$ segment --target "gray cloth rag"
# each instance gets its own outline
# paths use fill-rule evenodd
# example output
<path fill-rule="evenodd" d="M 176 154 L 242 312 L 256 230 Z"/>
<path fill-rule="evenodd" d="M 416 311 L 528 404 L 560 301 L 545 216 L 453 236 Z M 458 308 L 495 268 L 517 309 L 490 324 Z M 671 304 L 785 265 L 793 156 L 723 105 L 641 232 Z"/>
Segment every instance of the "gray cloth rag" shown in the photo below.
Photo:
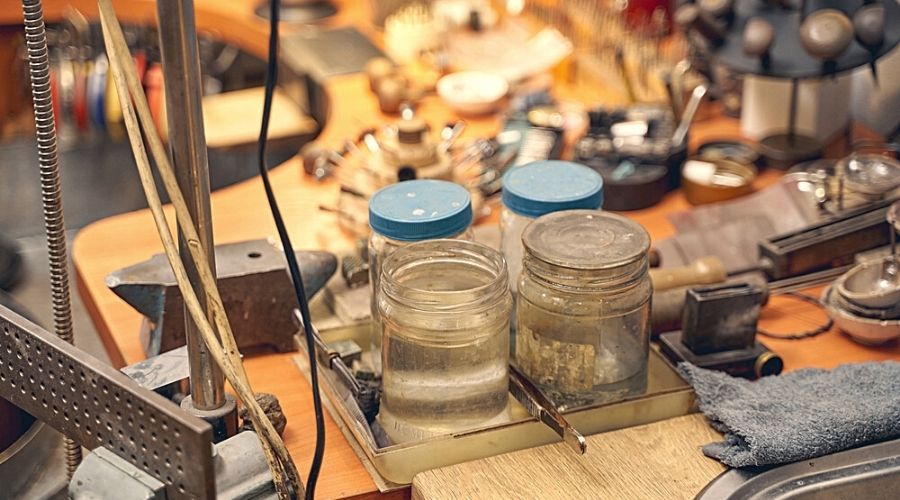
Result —
<path fill-rule="evenodd" d="M 754 381 L 736 378 L 721 372 L 703 369 L 688 363 L 679 363 L 679 370 L 692 385 L 699 399 L 699 407 L 713 427 L 725 435 L 725 441 L 703 446 L 703 453 L 732 467 L 757 466 L 792 462 L 820 456 L 873 442 L 900 436 L 900 363 L 888 361 L 841 365 L 831 371 L 820 369 L 802 369 L 779 376 L 770 376 Z"/>

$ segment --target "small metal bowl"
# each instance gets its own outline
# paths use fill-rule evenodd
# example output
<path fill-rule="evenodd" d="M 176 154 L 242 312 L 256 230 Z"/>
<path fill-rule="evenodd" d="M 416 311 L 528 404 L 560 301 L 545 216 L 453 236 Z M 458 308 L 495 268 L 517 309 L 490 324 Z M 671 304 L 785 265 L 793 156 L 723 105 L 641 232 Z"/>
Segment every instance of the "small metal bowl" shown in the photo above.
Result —
<path fill-rule="evenodd" d="M 839 165 L 838 171 L 842 173 L 846 186 L 850 189 L 860 193 L 872 195 L 881 195 L 900 187 L 900 161 L 893 158 L 876 154 L 854 154 L 843 160 Z"/>
<path fill-rule="evenodd" d="M 849 301 L 864 308 L 877 309 L 890 309 L 900 305 L 900 276 L 886 277 L 887 267 L 895 265 L 891 260 L 893 258 L 889 256 L 882 259 L 878 259 L 860 264 L 850 269 L 835 282 L 835 287 L 840 296 Z"/>
<path fill-rule="evenodd" d="M 854 340 L 862 344 L 872 346 L 880 345 L 900 337 L 900 320 L 880 320 L 861 317 L 854 314 L 841 307 L 835 299 L 837 294 L 834 290 L 834 284 L 825 289 L 822 295 L 821 301 L 828 315 L 834 322 L 837 327 L 848 335 Z"/>
<path fill-rule="evenodd" d="M 757 169 L 751 164 L 742 164 L 734 161 L 721 158 L 699 157 L 691 157 L 682 168 L 682 188 L 686 200 L 693 205 L 698 205 L 729 200 L 751 193 L 753 189 L 752 183 L 757 178 Z"/>
<path fill-rule="evenodd" d="M 869 319 L 884 320 L 891 320 L 900 319 L 900 305 L 886 309 L 874 309 L 858 305 L 842 297 L 840 293 L 834 293 L 832 299 L 837 306 L 855 315 Z"/>

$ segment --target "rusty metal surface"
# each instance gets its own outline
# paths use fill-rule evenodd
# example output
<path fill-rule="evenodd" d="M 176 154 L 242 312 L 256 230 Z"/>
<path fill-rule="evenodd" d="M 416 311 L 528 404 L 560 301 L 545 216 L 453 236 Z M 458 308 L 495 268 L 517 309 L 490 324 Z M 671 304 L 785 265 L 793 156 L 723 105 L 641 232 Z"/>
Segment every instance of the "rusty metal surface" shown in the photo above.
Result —
<path fill-rule="evenodd" d="M 215 498 L 213 463 L 211 453 L 211 427 L 206 422 L 186 414 L 164 398 L 142 387 L 126 376 L 0 305 L 0 395 L 90 449 L 102 446 L 147 472 L 166 484 L 169 498 Z"/>
<path fill-rule="evenodd" d="M 297 304 L 289 276 L 285 268 L 283 252 L 267 240 L 262 239 L 215 246 L 219 289 L 239 347 L 243 349 L 266 347 L 282 352 L 295 350 L 292 338 L 295 331 L 291 318 L 291 311 Z M 148 260 L 111 273 L 105 281 L 111 290 L 146 317 L 148 335 L 144 340 L 145 353 L 150 357 L 185 345 L 183 300 L 170 267 L 164 255 L 156 254 Z M 318 251 L 296 251 L 307 294 L 309 298 L 322 288 L 337 268 L 337 259 L 332 253 Z"/>

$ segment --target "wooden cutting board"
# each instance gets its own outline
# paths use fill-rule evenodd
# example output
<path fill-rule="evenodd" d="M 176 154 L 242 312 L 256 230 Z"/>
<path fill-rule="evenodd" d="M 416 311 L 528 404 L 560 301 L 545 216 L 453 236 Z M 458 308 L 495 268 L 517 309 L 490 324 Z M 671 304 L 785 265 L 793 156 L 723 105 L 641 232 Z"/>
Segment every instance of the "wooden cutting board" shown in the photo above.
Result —
<path fill-rule="evenodd" d="M 720 463 L 704 456 L 699 449 L 702 445 L 721 439 L 721 435 L 709 427 L 702 414 L 693 414 L 652 424 L 629 428 L 588 437 L 588 452 L 584 455 L 578 455 L 562 443 L 515 452 L 421 473 L 414 478 L 411 498 L 421 500 L 452 499 L 673 499 L 692 498 L 708 483 L 726 469 Z"/>

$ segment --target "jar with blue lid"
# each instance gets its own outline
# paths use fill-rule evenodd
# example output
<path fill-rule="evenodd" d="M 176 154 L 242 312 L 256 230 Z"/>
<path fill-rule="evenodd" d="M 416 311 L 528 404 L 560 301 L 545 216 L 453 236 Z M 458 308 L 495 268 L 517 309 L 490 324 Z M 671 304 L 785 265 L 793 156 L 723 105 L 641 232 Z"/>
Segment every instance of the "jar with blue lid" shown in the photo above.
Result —
<path fill-rule="evenodd" d="M 517 293 L 517 284 L 521 273 L 523 256 L 522 235 L 527 225 L 535 219 L 546 214 L 560 211 L 580 209 L 595 210 L 601 207 L 603 200 L 603 181 L 601 176 L 591 168 L 574 162 L 558 161 L 538 161 L 510 170 L 503 178 L 502 200 L 503 204 L 500 223 L 501 233 L 501 249 L 509 267 L 509 280 L 513 294 Z"/>
<path fill-rule="evenodd" d="M 372 230 L 368 245 L 370 284 L 372 294 L 373 348 L 378 351 L 381 345 L 381 328 L 375 296 L 380 284 L 380 278 L 384 259 L 397 249 L 416 242 L 437 239 L 453 239 L 472 240 L 471 224 L 473 219 L 473 213 L 470 195 L 465 188 L 452 182 L 437 180 L 412 180 L 388 186 L 376 192 L 369 200 L 369 223 Z M 381 359 L 375 352 L 372 360 Z"/>

